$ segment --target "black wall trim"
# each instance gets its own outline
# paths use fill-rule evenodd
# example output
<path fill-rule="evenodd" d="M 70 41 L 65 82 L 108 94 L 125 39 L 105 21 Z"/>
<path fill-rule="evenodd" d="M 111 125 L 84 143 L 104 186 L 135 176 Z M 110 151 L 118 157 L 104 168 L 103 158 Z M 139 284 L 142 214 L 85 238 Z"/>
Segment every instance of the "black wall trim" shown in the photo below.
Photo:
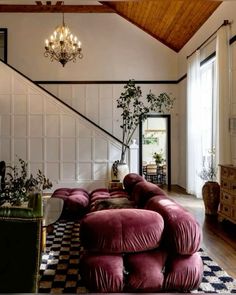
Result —
<path fill-rule="evenodd" d="M 76 81 L 69 81 L 65 80 L 57 81 L 52 81 L 40 80 L 38 81 L 34 81 L 34 83 L 39 84 L 125 84 L 129 81 L 127 80 L 103 80 L 105 81 L 100 80 Z M 134 81 L 138 84 L 178 84 L 183 80 L 187 78 L 187 73 L 177 80 L 136 80 Z M 217 52 L 214 52 L 211 54 L 201 62 L 201 65 L 205 64 L 208 61 L 214 57 L 215 57 L 216 53 Z M 229 43 L 230 45 L 236 42 L 236 35 L 230 39 Z"/>
<path fill-rule="evenodd" d="M 41 86 L 37 84 L 32 80 L 28 77 L 16 69 L 12 66 L 0 60 L 0 62 L 2 62 L 4 63 L 13 70 L 25 78 L 29 81 L 34 84 L 41 89 L 57 100 L 59 101 L 68 108 L 84 119 L 103 132 L 108 135 L 116 141 L 122 144 L 122 141 L 117 138 L 112 134 L 107 131 L 95 123 L 79 112 L 68 105 L 63 101 L 56 96 L 54 95 L 50 92 L 45 89 Z M 130 147 L 128 146 L 127 146 L 128 148 Z"/>
<path fill-rule="evenodd" d="M 64 80 L 58 81 L 33 81 L 37 84 L 125 84 L 129 81 L 127 80 L 117 80 L 111 81 L 113 80 L 103 80 L 105 81 L 97 80 L 79 81 L 70 81 Z M 177 84 L 178 82 L 178 80 L 135 80 L 135 83 L 142 84 Z"/>
<path fill-rule="evenodd" d="M 234 43 L 236 40 L 236 35 L 232 37 L 229 42 L 230 45 Z"/>
<path fill-rule="evenodd" d="M 178 81 L 177 79 L 177 84 L 178 84 L 187 77 L 187 74 L 184 74 Z"/>

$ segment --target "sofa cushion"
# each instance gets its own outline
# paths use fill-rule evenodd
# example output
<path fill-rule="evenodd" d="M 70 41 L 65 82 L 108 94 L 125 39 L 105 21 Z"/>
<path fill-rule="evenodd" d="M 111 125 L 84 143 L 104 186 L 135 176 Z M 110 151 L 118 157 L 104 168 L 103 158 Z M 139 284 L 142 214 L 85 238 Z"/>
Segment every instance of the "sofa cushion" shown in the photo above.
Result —
<path fill-rule="evenodd" d="M 164 196 L 155 196 L 148 201 L 145 207 L 146 209 L 155 211 L 159 213 L 163 217 L 165 224 L 163 239 L 163 243 L 168 250 L 168 251 L 184 255 L 189 255 L 195 253 L 199 249 L 202 238 L 202 232 L 200 226 L 192 214 L 186 210 L 180 205 L 171 199 Z"/>
<path fill-rule="evenodd" d="M 80 274 L 85 285 L 89 290 L 90 292 L 111 293 L 118 293 L 123 291 L 124 282 L 123 277 L 123 258 L 121 254 L 108 255 L 96 254 L 85 254 L 81 257 L 80 264 Z"/>
<path fill-rule="evenodd" d="M 64 213 L 68 214 L 69 218 L 70 216 L 69 215 L 74 216 L 74 215 L 79 216 L 83 215 L 84 213 L 88 211 L 89 205 L 89 195 L 87 191 L 81 188 L 71 188 L 73 189 L 67 188 L 58 188 L 60 189 L 56 189 L 52 195 L 52 197 L 60 198 L 64 200 Z"/>
<path fill-rule="evenodd" d="M 102 253 L 123 253 L 144 251 L 156 248 L 159 246 L 163 232 L 164 224 L 163 218 L 156 212 L 148 210 L 138 209 L 108 209 L 110 210 L 105 210 L 93 212 L 86 215 L 81 222 L 80 230 L 81 238 L 81 243 L 87 251 L 96 251 Z"/>
<path fill-rule="evenodd" d="M 198 252 L 191 255 L 179 255 L 175 257 L 169 257 L 166 266 L 166 272 L 164 286 L 165 291 L 172 291 L 187 292 L 191 290 L 197 289 L 200 284 L 202 280 L 203 272 L 203 265 L 202 260 Z"/>
<path fill-rule="evenodd" d="M 90 197 L 95 194 L 98 193 L 104 193 L 102 192 L 107 193 L 109 193 L 109 190 L 106 188 L 96 188 L 98 189 L 94 189 L 94 190 L 90 192 Z"/>
<path fill-rule="evenodd" d="M 111 198 L 116 198 L 121 197 L 121 198 L 125 197 L 128 198 L 128 193 L 122 190 L 116 190 L 111 192 L 107 191 L 97 191 L 90 194 L 90 201 L 91 203 L 97 200 Z"/>
<path fill-rule="evenodd" d="M 143 208 L 148 200 L 152 197 L 156 195 L 159 195 L 166 196 L 166 193 L 159 187 L 155 184 L 145 181 L 141 182 L 139 182 L 135 185 L 131 194 L 131 200 L 134 200 L 137 205 L 139 208 Z"/>
<path fill-rule="evenodd" d="M 138 174 L 134 173 L 130 173 L 126 175 L 123 181 L 123 185 L 125 189 L 128 193 L 128 194 L 132 194 L 131 193 L 135 185 L 139 182 L 147 181 L 144 178 Z"/>
<path fill-rule="evenodd" d="M 106 209 L 113 208 L 120 208 L 124 207 L 125 208 L 129 207 L 130 208 L 134 207 L 128 199 L 128 193 L 123 190 L 118 189 L 116 190 L 109 191 L 108 189 L 97 189 L 90 193 L 90 212 Z M 115 200 L 113 202 L 112 198 L 113 199 Z M 121 199 L 120 201 L 117 199 Z"/>
<path fill-rule="evenodd" d="M 158 292 L 163 289 L 164 277 L 164 270 L 167 257 L 167 252 L 163 250 L 157 250 L 153 251 L 149 251 L 141 253 L 131 254 L 127 254 L 124 259 L 125 269 L 127 273 L 126 286 L 126 292 L 133 292 L 131 291 L 140 292 Z"/>
<path fill-rule="evenodd" d="M 128 198 L 124 197 L 114 197 L 112 198 L 98 199 L 92 203 L 90 208 L 90 212 L 92 212 L 100 210 L 115 209 L 130 208 L 134 208 L 135 206 L 134 202 L 130 201 Z"/>

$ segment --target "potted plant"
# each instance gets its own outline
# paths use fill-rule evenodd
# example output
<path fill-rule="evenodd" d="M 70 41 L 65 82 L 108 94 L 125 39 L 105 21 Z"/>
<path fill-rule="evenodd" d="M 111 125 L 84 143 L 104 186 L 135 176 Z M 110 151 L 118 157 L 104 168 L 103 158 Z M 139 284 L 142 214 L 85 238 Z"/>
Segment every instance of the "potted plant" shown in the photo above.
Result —
<path fill-rule="evenodd" d="M 217 213 L 220 200 L 220 186 L 216 180 L 217 180 L 217 170 L 215 162 L 215 149 L 213 148 L 209 153 L 209 157 L 203 157 L 203 168 L 199 175 L 201 179 L 205 181 L 205 182 L 202 188 L 202 193 L 205 209 L 205 214 L 210 215 L 216 215 Z"/>
<path fill-rule="evenodd" d="M 35 191 L 42 191 L 45 189 L 49 189 L 53 186 L 49 179 L 45 177 L 45 175 L 39 169 L 36 177 L 31 174 L 28 178 L 28 174 L 27 176 L 28 165 L 25 161 L 20 158 L 19 157 L 20 169 L 17 165 L 13 166 L 6 166 L 6 172 L 5 183 L 4 187 L 1 187 L 0 192 L 0 205 L 5 203 L 9 203 L 14 206 L 20 206 L 23 202 L 28 201 L 30 194 Z"/>
<path fill-rule="evenodd" d="M 163 163 L 164 161 L 163 155 L 160 153 L 154 152 L 153 156 L 153 160 L 154 159 L 157 166 Z"/>
<path fill-rule="evenodd" d="M 141 87 L 136 85 L 134 80 L 129 80 L 120 96 L 117 100 L 117 108 L 122 109 L 121 118 L 122 116 L 122 123 L 120 126 L 122 129 L 122 138 L 121 157 L 113 163 L 112 172 L 113 172 L 112 179 L 117 179 L 117 178 L 121 181 L 123 180 L 123 176 L 119 175 L 119 171 L 120 167 L 125 167 L 124 175 L 128 173 L 128 170 L 125 159 L 126 159 L 126 153 L 131 141 L 134 134 L 141 120 L 145 120 L 149 112 L 156 112 L 160 113 L 169 112 L 173 108 L 174 98 L 172 98 L 166 93 L 162 93 L 157 96 L 150 91 L 147 95 L 145 99 L 143 99 Z"/>

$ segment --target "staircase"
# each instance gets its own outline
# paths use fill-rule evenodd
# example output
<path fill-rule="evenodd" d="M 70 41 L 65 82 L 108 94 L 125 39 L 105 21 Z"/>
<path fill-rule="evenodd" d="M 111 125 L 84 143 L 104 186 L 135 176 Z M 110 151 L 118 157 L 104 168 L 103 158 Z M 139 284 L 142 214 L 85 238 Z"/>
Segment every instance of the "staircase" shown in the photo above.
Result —
<path fill-rule="evenodd" d="M 24 159 L 29 163 L 29 173 L 35 174 L 39 168 L 53 183 L 53 190 L 59 187 L 82 187 L 89 190 L 99 187 L 106 186 L 110 178 L 110 170 L 113 162 L 120 158 L 121 142 L 111 134 L 97 125 L 61 100 L 36 84 L 24 75 L 8 65 L 0 61 L 0 131 L 1 135 L 0 148 L 0 159 L 12 165 L 17 157 Z"/>

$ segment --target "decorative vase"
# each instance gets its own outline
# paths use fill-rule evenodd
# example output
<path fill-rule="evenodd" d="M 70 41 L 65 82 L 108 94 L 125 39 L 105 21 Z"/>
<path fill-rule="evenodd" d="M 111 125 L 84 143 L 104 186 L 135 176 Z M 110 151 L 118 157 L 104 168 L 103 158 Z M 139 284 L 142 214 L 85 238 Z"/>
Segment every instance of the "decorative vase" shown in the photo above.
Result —
<path fill-rule="evenodd" d="M 125 163 L 117 163 L 116 167 L 115 168 L 116 171 L 115 172 L 113 168 L 111 171 L 111 179 L 116 181 L 123 182 L 124 177 L 129 173 L 129 168 L 127 164 Z"/>
<path fill-rule="evenodd" d="M 205 214 L 210 215 L 217 215 L 218 208 L 220 200 L 220 187 L 218 183 L 213 181 L 206 181 L 202 188 L 202 194 L 205 207 Z"/>

